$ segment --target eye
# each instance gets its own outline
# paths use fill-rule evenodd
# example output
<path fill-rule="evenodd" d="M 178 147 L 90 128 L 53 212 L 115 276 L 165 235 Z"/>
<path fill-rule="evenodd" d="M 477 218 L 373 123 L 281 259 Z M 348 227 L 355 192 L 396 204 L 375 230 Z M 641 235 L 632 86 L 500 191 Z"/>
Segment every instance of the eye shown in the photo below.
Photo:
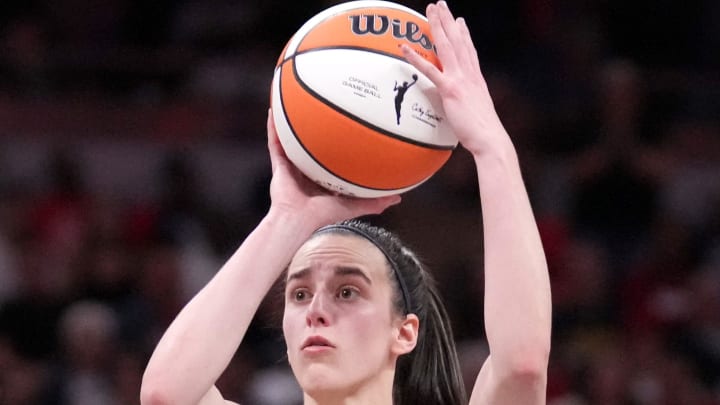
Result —
<path fill-rule="evenodd" d="M 349 287 L 343 287 L 339 289 L 338 294 L 338 298 L 345 300 L 348 300 L 354 298 L 358 293 L 358 292 L 355 288 Z"/>
<path fill-rule="evenodd" d="M 292 300 L 296 302 L 300 302 L 304 301 L 308 299 L 310 295 L 308 291 L 304 289 L 297 289 L 291 292 L 291 296 Z"/>

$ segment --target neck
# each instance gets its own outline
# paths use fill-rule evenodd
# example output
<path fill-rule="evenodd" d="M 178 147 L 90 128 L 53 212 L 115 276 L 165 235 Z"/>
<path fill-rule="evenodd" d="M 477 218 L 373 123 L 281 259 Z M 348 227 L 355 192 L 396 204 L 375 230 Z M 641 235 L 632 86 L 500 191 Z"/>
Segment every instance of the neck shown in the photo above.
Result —
<path fill-rule="evenodd" d="M 304 405 L 393 405 L 393 392 L 394 370 L 387 370 L 372 377 L 372 379 L 363 381 L 354 386 L 349 387 L 341 390 L 326 390 L 312 393 L 304 392 Z"/>

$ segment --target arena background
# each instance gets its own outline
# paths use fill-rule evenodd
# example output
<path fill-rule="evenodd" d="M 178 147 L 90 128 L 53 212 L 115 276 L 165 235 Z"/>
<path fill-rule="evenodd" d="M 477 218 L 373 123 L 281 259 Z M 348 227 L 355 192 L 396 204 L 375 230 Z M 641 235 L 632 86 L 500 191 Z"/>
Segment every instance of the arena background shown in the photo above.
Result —
<path fill-rule="evenodd" d="M 158 338 L 181 307 L 233 251 L 267 209 L 269 169 L 264 143 L 268 92 L 274 64 L 286 40 L 308 18 L 335 2 L 261 0 L 102 0 L 0 1 L 0 404 L 137 405 L 141 373 Z M 720 27 L 720 3 L 713 0 L 482 0 L 450 2 L 454 12 L 467 18 L 499 113 L 516 144 L 548 257 L 553 289 L 554 318 L 548 394 L 549 404 L 720 404 Z M 469 383 L 486 355 L 482 317 L 481 240 L 477 188 L 469 155 L 460 149 L 433 179 L 405 196 L 403 204 L 372 220 L 395 230 L 417 249 L 436 275 L 448 304 Z M 278 295 L 270 295 L 220 384 L 226 398 L 252 405 L 299 404 L 297 386 L 289 375 L 277 323 Z M 421 11 L 425 3 L 413 0 L 403 3 Z"/>

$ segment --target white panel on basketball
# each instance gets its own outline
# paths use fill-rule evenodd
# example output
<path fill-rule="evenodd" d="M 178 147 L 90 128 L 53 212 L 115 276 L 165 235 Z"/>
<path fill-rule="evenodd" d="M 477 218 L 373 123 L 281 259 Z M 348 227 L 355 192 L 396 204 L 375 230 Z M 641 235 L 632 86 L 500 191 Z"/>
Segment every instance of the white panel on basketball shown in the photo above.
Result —
<path fill-rule="evenodd" d="M 339 178 L 319 165 L 305 150 L 293 134 L 284 111 L 280 94 L 280 68 L 276 68 L 273 83 L 272 81 L 273 121 L 284 150 L 289 159 L 304 173 L 311 179 L 329 189 L 348 195 L 369 198 L 391 195 L 406 192 L 423 182 L 405 188 L 390 190 L 374 190 L 352 184 Z M 331 183 L 320 179 L 333 179 Z"/>
<path fill-rule="evenodd" d="M 458 143 L 450 128 L 445 128 L 446 122 L 440 99 L 432 82 L 406 62 L 393 57 L 369 51 L 352 49 L 321 49 L 295 55 L 295 64 L 297 75 L 301 82 L 331 104 L 362 120 L 409 141 L 452 148 Z M 412 74 L 418 74 L 418 81 L 406 92 L 401 105 L 401 114 L 400 125 L 396 121 L 395 98 L 395 86 L 412 81 Z"/>

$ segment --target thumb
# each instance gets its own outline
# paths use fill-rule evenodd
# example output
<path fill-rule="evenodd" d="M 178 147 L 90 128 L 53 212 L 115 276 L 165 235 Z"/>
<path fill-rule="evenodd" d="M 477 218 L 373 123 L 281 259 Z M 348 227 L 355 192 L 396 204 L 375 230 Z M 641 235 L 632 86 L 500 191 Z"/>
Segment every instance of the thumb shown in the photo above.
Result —
<path fill-rule="evenodd" d="M 279 139 L 272 117 L 272 109 L 268 109 L 267 127 L 268 147 L 271 163 L 272 170 L 273 174 L 278 165 L 284 164 L 287 158 Z"/>

